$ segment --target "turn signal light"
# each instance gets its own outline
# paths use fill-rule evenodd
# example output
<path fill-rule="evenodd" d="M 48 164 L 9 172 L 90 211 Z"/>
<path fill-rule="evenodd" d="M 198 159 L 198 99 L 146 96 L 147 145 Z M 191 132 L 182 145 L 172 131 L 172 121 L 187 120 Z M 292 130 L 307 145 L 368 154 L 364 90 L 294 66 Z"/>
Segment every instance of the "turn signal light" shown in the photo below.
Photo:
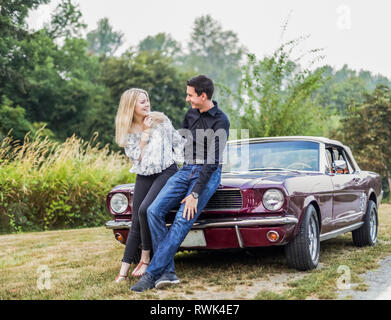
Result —
<path fill-rule="evenodd" d="M 278 232 L 277 232 L 273 230 L 271 232 L 270 230 L 267 234 L 267 237 L 269 241 L 274 242 L 278 241 L 279 237 L 279 236 Z"/>
<path fill-rule="evenodd" d="M 115 235 L 116 240 L 120 242 L 120 243 L 124 243 L 124 240 L 121 234 L 117 233 Z"/>

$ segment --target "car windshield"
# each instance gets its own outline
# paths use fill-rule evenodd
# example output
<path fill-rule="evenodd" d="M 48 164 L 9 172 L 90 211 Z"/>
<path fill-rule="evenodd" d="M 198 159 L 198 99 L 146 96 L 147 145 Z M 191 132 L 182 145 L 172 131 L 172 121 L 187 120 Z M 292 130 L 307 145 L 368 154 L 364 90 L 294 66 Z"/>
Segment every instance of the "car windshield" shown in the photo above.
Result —
<path fill-rule="evenodd" d="M 223 172 L 265 171 L 294 170 L 315 171 L 319 171 L 319 143 L 308 141 L 280 141 L 276 142 L 263 142 L 244 144 L 227 144 L 223 157 Z"/>

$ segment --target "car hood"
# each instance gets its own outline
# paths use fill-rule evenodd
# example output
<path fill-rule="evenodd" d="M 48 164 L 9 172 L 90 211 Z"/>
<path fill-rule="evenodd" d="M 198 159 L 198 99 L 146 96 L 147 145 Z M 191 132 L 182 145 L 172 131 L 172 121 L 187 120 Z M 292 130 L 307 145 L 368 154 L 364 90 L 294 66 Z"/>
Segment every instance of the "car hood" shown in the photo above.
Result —
<path fill-rule="evenodd" d="M 251 188 L 256 186 L 267 185 L 283 184 L 287 179 L 296 177 L 304 175 L 300 172 L 247 172 L 245 173 L 223 173 L 221 177 L 221 183 L 219 188 L 237 188 L 246 189 Z"/>
<path fill-rule="evenodd" d="M 243 173 L 222 173 L 221 180 L 219 187 L 220 189 L 225 188 L 236 188 L 245 189 L 252 188 L 256 186 L 282 184 L 288 179 L 297 177 L 307 175 L 307 173 L 301 172 L 247 172 Z M 134 183 L 128 184 L 118 185 L 113 188 L 110 192 L 116 192 L 120 191 L 127 192 L 134 190 Z"/>
<path fill-rule="evenodd" d="M 129 183 L 131 184 L 126 184 L 118 185 L 112 188 L 111 192 L 121 192 L 119 191 L 126 192 L 133 191 L 134 189 L 135 183 Z"/>

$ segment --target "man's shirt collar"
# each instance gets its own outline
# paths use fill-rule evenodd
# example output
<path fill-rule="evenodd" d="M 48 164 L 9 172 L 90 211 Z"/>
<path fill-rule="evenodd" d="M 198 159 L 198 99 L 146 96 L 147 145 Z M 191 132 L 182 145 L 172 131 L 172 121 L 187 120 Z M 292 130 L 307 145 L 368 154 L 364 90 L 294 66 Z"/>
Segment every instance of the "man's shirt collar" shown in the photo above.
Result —
<path fill-rule="evenodd" d="M 217 101 L 213 100 L 212 101 L 214 106 L 207 111 L 206 112 L 208 113 L 214 117 L 215 117 L 218 110 L 218 105 Z M 199 114 L 201 114 L 199 110 L 197 110 Z"/>
<path fill-rule="evenodd" d="M 215 116 L 218 110 L 218 105 L 217 101 L 213 100 L 212 101 L 214 105 L 212 108 L 207 111 L 207 112 L 213 116 Z"/>

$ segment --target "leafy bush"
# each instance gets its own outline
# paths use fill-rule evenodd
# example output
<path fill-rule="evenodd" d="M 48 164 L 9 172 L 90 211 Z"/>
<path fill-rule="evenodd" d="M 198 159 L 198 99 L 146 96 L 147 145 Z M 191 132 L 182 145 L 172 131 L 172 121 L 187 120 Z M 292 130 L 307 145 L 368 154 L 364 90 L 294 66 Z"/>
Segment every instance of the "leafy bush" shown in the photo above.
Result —
<path fill-rule="evenodd" d="M 24 138 L 23 144 L 8 135 L 1 142 L 0 151 L 0 232 L 15 232 L 44 230 L 64 228 L 86 227 L 101 226 L 109 217 L 105 202 L 107 192 L 114 186 L 118 184 L 134 182 L 136 176 L 128 172 L 130 165 L 128 158 L 120 152 L 109 151 L 108 145 L 99 148 L 99 143 L 92 146 L 97 137 L 96 133 L 88 143 L 74 135 L 62 143 L 52 141 L 46 136 L 42 135 L 42 131 L 38 131 L 32 139 L 29 132 Z"/>

